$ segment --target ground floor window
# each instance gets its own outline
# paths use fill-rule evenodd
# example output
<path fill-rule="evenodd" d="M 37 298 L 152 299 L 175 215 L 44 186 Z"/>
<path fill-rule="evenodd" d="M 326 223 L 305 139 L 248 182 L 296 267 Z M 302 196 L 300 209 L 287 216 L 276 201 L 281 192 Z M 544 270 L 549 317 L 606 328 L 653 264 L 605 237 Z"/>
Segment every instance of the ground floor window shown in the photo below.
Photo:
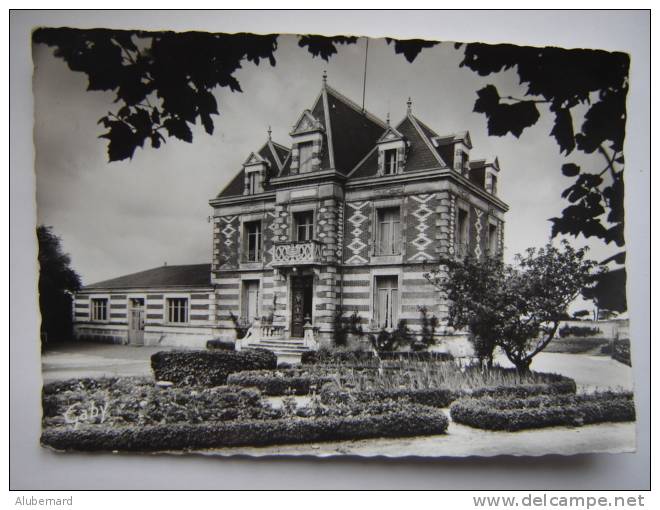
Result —
<path fill-rule="evenodd" d="M 108 316 L 107 312 L 107 308 L 108 300 L 105 298 L 93 298 L 91 301 L 91 321 L 106 321 Z"/>
<path fill-rule="evenodd" d="M 243 283 L 242 316 L 245 321 L 250 323 L 259 317 L 259 280 L 245 280 Z"/>
<path fill-rule="evenodd" d="M 168 322 L 173 323 L 184 323 L 188 322 L 188 298 L 168 298 L 167 301 L 168 318 Z"/>
<path fill-rule="evenodd" d="M 374 302 L 374 318 L 379 328 L 395 328 L 398 321 L 399 302 L 398 287 L 398 276 L 376 276 Z"/>

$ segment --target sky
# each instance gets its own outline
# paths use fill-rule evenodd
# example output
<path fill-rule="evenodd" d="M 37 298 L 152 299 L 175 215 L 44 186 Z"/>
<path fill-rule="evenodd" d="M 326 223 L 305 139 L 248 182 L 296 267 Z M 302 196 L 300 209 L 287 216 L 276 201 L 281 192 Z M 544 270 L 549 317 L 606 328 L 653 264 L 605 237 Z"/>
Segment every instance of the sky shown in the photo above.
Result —
<path fill-rule="evenodd" d="M 235 74 L 244 92 L 235 94 L 224 88 L 214 90 L 221 115 L 214 117 L 215 133 L 209 137 L 199 125 L 193 129 L 193 144 L 171 139 L 159 149 L 137 149 L 132 160 L 108 163 L 105 140 L 97 138 L 103 131 L 97 120 L 116 108 L 111 93 L 86 91 L 87 76 L 73 72 L 44 45 L 33 46 L 34 74 L 37 223 L 52 226 L 85 284 L 162 265 L 202 263 L 211 261 L 212 243 L 209 202 L 240 169 L 248 154 L 264 144 L 270 125 L 274 141 L 290 146 L 290 128 L 304 109 L 311 108 L 321 86 L 322 72 L 327 70 L 328 84 L 359 104 L 362 99 L 366 38 L 353 45 L 339 46 L 339 52 L 327 62 L 298 47 L 296 36 L 279 36 L 275 67 L 263 61 L 258 66 L 248 62 Z M 547 219 L 559 215 L 567 203 L 559 196 L 572 180 L 561 175 L 560 168 L 565 161 L 554 139 L 549 136 L 552 117 L 541 107 L 541 120 L 518 137 L 488 137 L 485 116 L 472 112 L 477 90 L 492 82 L 503 95 L 522 95 L 514 70 L 483 78 L 459 65 L 463 53 L 448 42 L 423 51 L 411 65 L 382 39 L 370 39 L 368 49 L 365 108 L 384 120 L 388 112 L 394 125 L 405 115 L 407 97 L 412 98 L 414 114 L 441 135 L 469 130 L 473 145 L 471 159 L 499 159 L 501 171 L 498 184 L 500 198 L 511 206 L 505 218 L 505 259 L 510 261 L 529 246 L 541 246 L 549 240 L 551 224 Z M 569 238 L 575 246 L 591 246 L 590 257 L 599 260 L 617 251 L 597 241 Z M 586 156 L 570 158 L 582 164 L 603 166 Z"/>

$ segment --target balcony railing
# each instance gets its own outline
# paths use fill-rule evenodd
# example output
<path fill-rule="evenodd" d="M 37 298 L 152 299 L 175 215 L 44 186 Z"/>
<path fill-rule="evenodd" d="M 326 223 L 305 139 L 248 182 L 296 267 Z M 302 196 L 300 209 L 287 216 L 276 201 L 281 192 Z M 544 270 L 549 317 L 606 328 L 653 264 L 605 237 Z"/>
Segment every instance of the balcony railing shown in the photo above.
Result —
<path fill-rule="evenodd" d="M 321 248 L 322 244 L 318 241 L 312 240 L 311 241 L 289 242 L 275 242 L 274 249 L 273 266 L 317 265 L 322 263 L 322 253 Z"/>

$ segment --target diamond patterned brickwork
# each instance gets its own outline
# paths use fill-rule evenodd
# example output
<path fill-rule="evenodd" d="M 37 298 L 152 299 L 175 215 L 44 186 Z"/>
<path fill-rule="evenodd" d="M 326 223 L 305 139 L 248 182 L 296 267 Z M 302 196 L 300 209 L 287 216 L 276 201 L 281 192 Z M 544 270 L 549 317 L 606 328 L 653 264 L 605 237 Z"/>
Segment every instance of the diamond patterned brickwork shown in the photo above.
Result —
<path fill-rule="evenodd" d="M 435 238 L 434 255 L 437 257 L 444 256 L 448 256 L 453 242 L 452 221 L 452 198 L 448 192 L 439 192 L 436 194 L 435 219 Z"/>
<path fill-rule="evenodd" d="M 214 244 L 214 266 L 218 269 L 232 269 L 238 267 L 239 245 L 239 230 L 240 226 L 239 217 L 235 216 L 222 216 L 216 219 L 218 220 L 213 229 L 218 229 L 217 244 Z M 215 253 L 216 249 L 218 253 Z"/>
<path fill-rule="evenodd" d="M 407 197 L 404 216 L 405 222 L 405 259 L 409 262 L 420 262 L 436 258 L 435 232 L 436 230 L 435 211 L 437 204 L 437 200 L 435 192 L 430 194 L 414 195 Z"/>
<path fill-rule="evenodd" d="M 469 220 L 470 223 L 468 249 L 470 254 L 478 258 L 482 256 L 487 251 L 487 237 L 486 233 L 487 225 L 487 214 L 482 210 L 471 205 L 470 207 Z"/>
<path fill-rule="evenodd" d="M 276 215 L 274 211 L 267 211 L 264 216 L 263 227 L 263 234 L 264 262 L 267 267 L 270 267 L 273 259 L 274 242 L 275 229 L 276 231 L 275 221 Z"/>
<path fill-rule="evenodd" d="M 367 201 L 361 202 L 353 202 L 346 203 L 346 217 L 344 237 L 345 239 L 345 246 L 344 257 L 347 264 L 366 264 L 369 260 L 369 250 L 371 239 L 371 217 L 373 208 L 371 203 Z"/>
<path fill-rule="evenodd" d="M 331 198 L 322 200 L 317 211 L 316 220 L 317 239 L 322 243 L 322 259 L 324 263 L 333 264 L 337 263 L 337 253 L 339 245 L 338 236 L 339 213 L 340 205 L 336 199 Z"/>

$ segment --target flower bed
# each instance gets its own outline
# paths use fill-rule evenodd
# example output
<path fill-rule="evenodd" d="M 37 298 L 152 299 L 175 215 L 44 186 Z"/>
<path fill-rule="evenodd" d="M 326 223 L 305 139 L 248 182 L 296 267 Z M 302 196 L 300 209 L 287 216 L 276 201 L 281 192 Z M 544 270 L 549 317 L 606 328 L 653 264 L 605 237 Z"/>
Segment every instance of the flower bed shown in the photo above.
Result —
<path fill-rule="evenodd" d="M 377 390 L 373 391 L 361 391 L 357 392 L 339 391 L 331 385 L 326 385 L 322 390 L 320 395 L 323 403 L 330 404 L 336 402 L 347 402 L 354 400 L 358 402 L 368 402 L 377 401 L 385 399 L 406 401 L 416 404 L 439 408 L 446 408 L 456 397 L 455 393 L 447 389 L 443 388 L 407 389 L 406 388 Z"/>
<path fill-rule="evenodd" d="M 220 386 L 211 388 L 169 387 L 160 387 L 143 378 L 105 378 L 97 380 L 85 379 L 51 383 L 44 386 L 43 395 L 43 423 L 45 427 L 69 424 L 103 424 L 107 426 L 168 424 L 181 422 L 196 423 L 232 420 L 242 418 L 265 418 L 279 417 L 279 413 L 264 405 L 259 392 L 241 387 Z"/>
<path fill-rule="evenodd" d="M 293 375 L 300 371 L 288 369 L 274 372 L 270 371 L 242 372 L 235 373 L 228 376 L 228 384 L 246 387 L 253 387 L 258 389 L 264 394 L 270 396 L 279 396 L 291 394 L 300 395 L 305 395 L 315 391 L 319 391 L 324 384 L 333 380 L 331 376 L 303 375 Z"/>
<path fill-rule="evenodd" d="M 556 374 L 544 374 L 547 378 L 546 382 L 537 384 L 500 385 L 498 386 L 478 388 L 471 391 L 469 395 L 474 398 L 489 397 L 513 397 L 522 398 L 540 395 L 571 394 L 576 394 L 576 384 L 574 380 L 567 377 Z"/>
<path fill-rule="evenodd" d="M 191 351 L 163 351 L 155 353 L 151 358 L 151 366 L 156 379 L 173 382 L 178 384 L 208 386 L 226 385 L 228 374 L 245 370 L 274 369 L 277 364 L 277 356 L 270 351 L 258 349 L 236 352 L 217 350 Z"/>
<path fill-rule="evenodd" d="M 452 405 L 450 412 L 453 421 L 473 427 L 490 430 L 516 431 L 526 429 L 556 426 L 577 426 L 605 422 L 635 421 L 634 403 L 631 393 L 616 393 L 608 392 L 588 395 L 547 395 L 522 398 L 509 397 L 499 398 L 488 397 L 460 399 Z"/>

